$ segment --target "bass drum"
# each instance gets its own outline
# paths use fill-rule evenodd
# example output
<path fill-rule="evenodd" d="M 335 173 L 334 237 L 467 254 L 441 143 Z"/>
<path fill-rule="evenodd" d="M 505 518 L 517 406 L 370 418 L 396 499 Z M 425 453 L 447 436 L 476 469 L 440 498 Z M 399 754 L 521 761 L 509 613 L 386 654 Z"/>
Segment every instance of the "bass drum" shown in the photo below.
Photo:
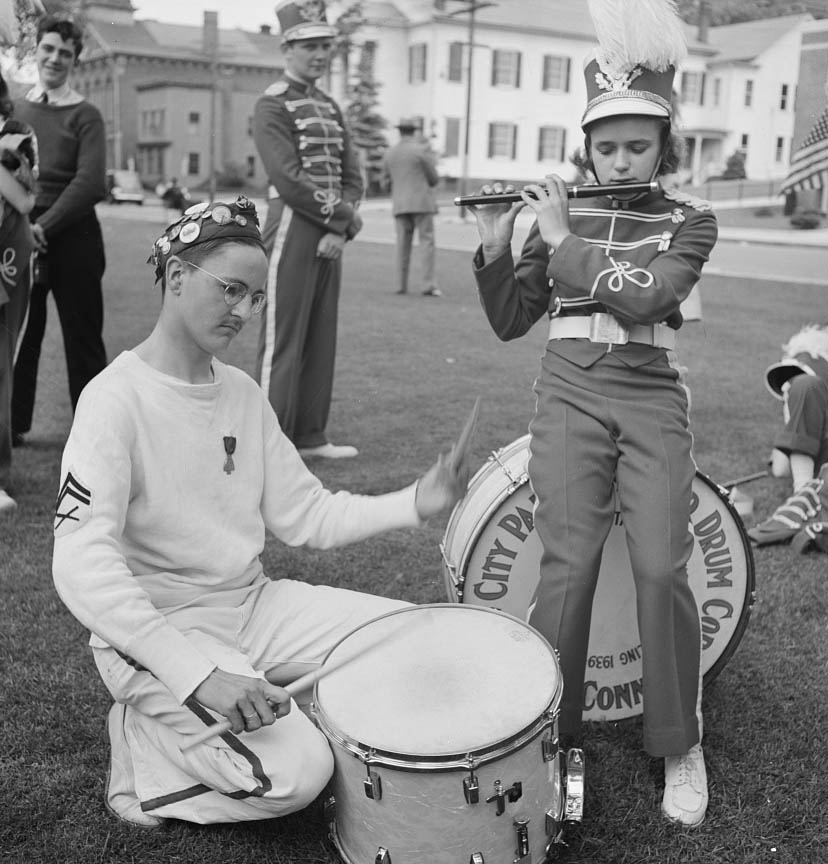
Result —
<path fill-rule="evenodd" d="M 471 480 L 467 494 L 450 515 L 442 546 L 444 578 L 449 600 L 498 609 L 527 621 L 538 583 L 542 548 L 533 524 L 535 497 L 528 481 L 529 439 L 528 434 L 494 453 Z M 735 651 L 746 627 L 755 597 L 754 561 L 744 525 L 723 490 L 698 471 L 694 478 L 690 528 L 696 542 L 688 565 L 689 581 L 699 607 L 702 641 L 702 666 L 705 684 L 715 677 Z M 620 513 L 616 518 L 605 543 L 593 611 L 584 693 L 583 719 L 613 721 L 639 715 L 643 711 L 641 649 L 636 615 L 634 583 Z"/>

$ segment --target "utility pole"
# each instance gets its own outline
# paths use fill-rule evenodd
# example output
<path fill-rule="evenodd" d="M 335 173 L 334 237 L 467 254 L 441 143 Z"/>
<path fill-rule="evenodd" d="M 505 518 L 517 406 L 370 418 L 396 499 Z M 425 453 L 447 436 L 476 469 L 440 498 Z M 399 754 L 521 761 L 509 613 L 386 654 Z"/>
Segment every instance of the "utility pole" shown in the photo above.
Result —
<path fill-rule="evenodd" d="M 473 77 L 473 63 L 476 16 L 477 10 L 496 5 L 492 2 L 477 2 L 477 0 L 471 0 L 462 8 L 450 13 L 451 17 L 468 14 L 468 54 L 466 68 L 466 94 L 464 142 L 461 169 L 459 193 L 462 197 L 467 191 L 469 168 L 470 140 L 472 107 Z M 439 11 L 443 10 L 445 3 L 438 0 L 436 7 Z M 465 219 L 467 209 L 463 206 L 460 210 L 460 217 Z"/>
<path fill-rule="evenodd" d="M 209 184 L 209 199 L 211 203 L 216 199 L 216 137 L 218 129 L 217 116 L 217 77 L 219 32 L 218 27 L 218 12 L 204 10 L 203 23 L 203 48 L 208 57 L 209 63 L 210 93 L 210 119 L 208 136 Z"/>

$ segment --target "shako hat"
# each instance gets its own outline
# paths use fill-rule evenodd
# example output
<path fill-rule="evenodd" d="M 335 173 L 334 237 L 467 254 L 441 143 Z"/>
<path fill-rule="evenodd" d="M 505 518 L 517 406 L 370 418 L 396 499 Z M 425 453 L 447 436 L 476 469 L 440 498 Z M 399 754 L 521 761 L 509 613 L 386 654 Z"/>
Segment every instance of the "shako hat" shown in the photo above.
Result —
<path fill-rule="evenodd" d="M 671 97 L 676 69 L 687 54 L 686 36 L 674 0 L 588 0 L 589 10 L 596 30 L 599 46 L 586 60 L 584 66 L 588 103 L 581 121 L 582 128 L 597 120 L 608 117 L 628 115 L 644 115 L 670 120 L 672 113 Z"/>
<path fill-rule="evenodd" d="M 802 328 L 783 348 L 783 358 L 781 362 L 770 364 L 765 373 L 765 382 L 768 389 L 775 398 L 784 399 L 783 385 L 799 374 L 809 374 L 828 382 L 828 325 L 809 324 Z"/>
<path fill-rule="evenodd" d="M 327 23 L 326 10 L 324 0 L 283 0 L 277 4 L 275 11 L 278 19 L 283 40 L 288 41 L 294 41 L 319 38 L 331 38 L 337 34 L 337 28 Z"/>

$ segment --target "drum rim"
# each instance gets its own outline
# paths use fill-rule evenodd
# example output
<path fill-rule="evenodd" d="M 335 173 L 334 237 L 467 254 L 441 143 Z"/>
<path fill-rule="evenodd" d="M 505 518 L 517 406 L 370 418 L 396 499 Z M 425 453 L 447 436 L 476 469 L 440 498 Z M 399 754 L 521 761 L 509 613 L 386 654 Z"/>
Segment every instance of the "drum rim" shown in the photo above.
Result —
<path fill-rule="evenodd" d="M 703 676 L 703 685 L 707 685 L 715 679 L 736 651 L 747 628 L 756 599 L 755 582 L 755 561 L 751 544 L 743 521 L 724 488 L 711 479 L 708 475 L 696 468 L 695 474 L 719 498 L 735 524 L 745 553 L 746 572 L 745 577 L 745 602 L 731 637 L 720 654 Z"/>
<path fill-rule="evenodd" d="M 474 764 L 483 764 L 512 752 L 541 733 L 544 728 L 553 724 L 558 716 L 563 689 L 563 677 L 556 652 L 543 634 L 518 617 L 502 610 L 453 602 L 416 604 L 392 610 L 363 623 L 338 640 L 329 650 L 323 660 L 321 669 L 337 648 L 353 635 L 374 623 L 383 619 L 417 610 L 447 608 L 480 611 L 511 620 L 530 632 L 547 650 L 556 670 L 555 688 L 548 703 L 532 722 L 507 737 L 483 746 L 458 753 L 451 753 L 428 756 L 421 754 L 409 754 L 364 744 L 336 727 L 326 715 L 318 694 L 320 680 L 314 684 L 311 710 L 317 723 L 324 732 L 344 748 L 367 764 L 375 764 L 373 758 L 362 758 L 367 752 L 386 755 L 390 759 L 400 759 L 401 765 L 411 766 L 419 759 L 429 767 L 435 759 L 434 767 L 414 768 L 408 770 L 447 770 L 447 764 L 437 764 L 435 760 L 450 761 L 451 767 L 468 768 L 468 757 L 481 754 L 484 758 Z M 495 750 L 506 745 L 514 745 L 505 750 Z M 516 740 L 523 737 L 525 741 L 515 744 Z M 386 764 L 378 760 L 376 764 Z"/>
<path fill-rule="evenodd" d="M 465 496 L 458 501 L 451 513 L 444 534 L 444 539 L 440 544 L 445 585 L 451 595 L 457 598 L 455 602 L 462 605 L 463 588 L 465 584 L 465 577 L 473 549 L 467 542 L 456 564 L 449 561 L 448 554 L 460 523 L 460 518 L 464 510 L 464 502 L 469 501 L 482 482 L 492 471 L 495 464 L 499 465 L 502 472 L 508 478 L 499 457 L 507 451 L 513 450 L 518 454 L 531 443 L 531 435 L 527 433 L 510 443 L 491 453 L 485 462 L 469 482 Z M 471 536 L 477 537 L 495 510 L 517 489 L 530 482 L 528 472 L 525 467 L 520 475 L 504 486 L 474 522 Z M 508 453 L 509 458 L 514 454 Z"/>

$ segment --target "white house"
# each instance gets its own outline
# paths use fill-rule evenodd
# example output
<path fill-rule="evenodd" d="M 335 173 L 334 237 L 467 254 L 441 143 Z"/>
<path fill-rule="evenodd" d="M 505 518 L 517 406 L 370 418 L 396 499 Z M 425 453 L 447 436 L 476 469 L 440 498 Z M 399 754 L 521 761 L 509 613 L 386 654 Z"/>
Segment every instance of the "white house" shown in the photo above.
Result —
<path fill-rule="evenodd" d="M 580 121 L 586 98 L 582 67 L 595 42 L 594 29 L 584 0 L 476 0 L 473 17 L 470 0 L 367 0 L 364 9 L 370 25 L 359 33 L 372 54 L 376 80 L 381 83 L 379 111 L 394 125 L 401 116 L 419 116 L 436 151 L 442 154 L 441 173 L 456 178 L 527 180 L 555 171 L 570 179 L 575 173 L 568 157 L 583 143 Z M 675 83 L 681 97 L 679 126 L 688 142 L 687 177 L 698 183 L 722 171 L 727 157 L 738 149 L 745 153 L 748 178 L 778 180 L 786 175 L 794 126 L 794 105 L 803 31 L 812 18 L 809 14 L 717 27 L 687 28 L 690 53 Z"/>

